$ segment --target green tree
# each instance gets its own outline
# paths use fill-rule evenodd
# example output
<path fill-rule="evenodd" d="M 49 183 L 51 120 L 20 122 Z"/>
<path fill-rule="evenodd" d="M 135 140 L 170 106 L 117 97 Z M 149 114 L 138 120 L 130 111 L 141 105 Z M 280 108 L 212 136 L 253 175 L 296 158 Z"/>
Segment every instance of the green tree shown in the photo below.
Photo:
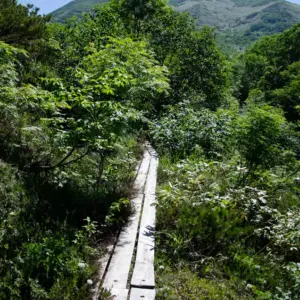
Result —
<path fill-rule="evenodd" d="M 150 20 L 147 24 L 146 35 L 150 42 L 160 63 L 167 66 L 171 74 L 170 83 L 172 90 L 169 98 L 165 100 L 170 103 L 175 103 L 184 97 L 187 98 L 197 95 L 202 105 L 209 108 L 215 109 L 221 104 L 223 97 L 223 93 L 227 84 L 226 64 L 224 59 L 216 44 L 214 31 L 207 27 L 197 31 L 194 20 L 188 14 L 181 14 L 172 10 L 166 13 Z"/>
<path fill-rule="evenodd" d="M 49 16 L 42 16 L 38 15 L 38 9 L 33 7 L 33 5 L 29 5 L 26 7 L 19 4 L 17 0 L 2 0 L 0 4 L 0 39 L 6 43 L 27 48 L 32 47 L 32 43 L 33 44 L 47 36 L 47 29 L 46 24 L 49 22 L 50 18 Z"/>
<path fill-rule="evenodd" d="M 273 103 L 279 105 L 286 111 L 286 115 L 289 120 L 299 120 L 300 98 L 300 62 L 296 62 L 288 66 L 286 70 L 280 73 L 283 82 L 282 87 L 273 91 L 272 96 L 274 98 Z"/>
<path fill-rule="evenodd" d="M 116 6 L 116 10 L 119 12 L 125 23 L 129 25 L 133 29 L 133 33 L 138 37 L 143 32 L 143 28 L 144 24 L 155 18 L 159 15 L 161 15 L 168 12 L 169 9 L 167 5 L 167 1 L 163 0 L 115 0 L 111 2 L 113 6 Z"/>
<path fill-rule="evenodd" d="M 255 171 L 258 167 L 262 167 L 268 169 L 282 162 L 281 155 L 285 149 L 282 143 L 287 127 L 287 123 L 281 110 L 268 106 L 257 106 L 254 104 L 249 104 L 245 109 L 245 113 L 238 117 L 236 121 L 236 133 L 237 147 L 248 169 L 248 175 Z"/>
<path fill-rule="evenodd" d="M 281 34 L 263 38 L 257 42 L 247 50 L 243 59 L 245 66 L 244 72 L 242 76 L 239 92 L 242 101 L 246 100 L 249 94 L 252 89 L 260 89 L 264 94 L 263 101 L 272 105 L 280 105 L 283 109 L 288 120 L 296 122 L 299 118 L 299 114 L 296 107 L 300 104 L 297 89 L 298 63 L 300 56 L 299 46 L 300 44 L 300 27 L 298 23 L 290 29 Z M 236 82 L 240 82 L 237 78 Z"/>

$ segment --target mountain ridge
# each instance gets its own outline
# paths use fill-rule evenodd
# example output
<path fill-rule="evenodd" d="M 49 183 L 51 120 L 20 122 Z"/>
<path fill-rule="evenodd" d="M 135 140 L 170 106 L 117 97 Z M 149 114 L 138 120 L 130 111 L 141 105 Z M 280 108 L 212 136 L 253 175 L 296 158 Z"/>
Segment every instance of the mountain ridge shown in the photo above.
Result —
<path fill-rule="evenodd" d="M 200 28 L 206 25 L 217 28 L 221 35 L 221 39 L 226 40 L 223 42 L 234 44 L 240 47 L 246 46 L 260 37 L 260 36 L 272 34 L 286 30 L 296 23 L 300 22 L 300 6 L 296 4 L 288 2 L 284 0 L 170 0 L 169 3 L 176 10 L 182 12 L 188 12 L 195 18 L 197 26 Z M 107 2 L 107 0 L 74 0 L 52 13 L 54 21 L 62 22 L 72 16 L 80 16 L 82 12 L 87 12 L 92 9 L 95 5 Z"/>

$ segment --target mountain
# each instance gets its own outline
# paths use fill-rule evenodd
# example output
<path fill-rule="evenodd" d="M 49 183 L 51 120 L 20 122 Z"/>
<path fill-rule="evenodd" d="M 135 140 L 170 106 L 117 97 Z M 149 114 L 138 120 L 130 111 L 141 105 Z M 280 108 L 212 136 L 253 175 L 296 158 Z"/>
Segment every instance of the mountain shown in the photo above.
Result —
<path fill-rule="evenodd" d="M 198 27 L 205 25 L 216 27 L 220 30 L 221 34 L 219 37 L 227 44 L 234 44 L 242 47 L 247 45 L 261 36 L 272 34 L 286 30 L 296 23 L 300 22 L 300 6 L 283 0 L 200 0 L 196 1 L 172 0 L 169 2 L 179 11 L 185 11 L 190 13 L 196 20 Z"/>
<path fill-rule="evenodd" d="M 170 0 L 169 4 L 173 6 L 177 11 L 184 12 L 189 12 L 196 20 L 198 26 L 201 27 L 207 25 L 218 28 L 219 32 L 219 40 L 224 44 L 232 44 L 244 47 L 261 36 L 281 32 L 290 27 L 296 23 L 300 22 L 300 6 L 283 0 Z M 90 10 L 97 4 L 102 4 L 108 0 L 74 0 L 52 13 L 54 20 L 60 22 L 72 16 L 80 16 L 81 12 L 86 12 Z"/>
<path fill-rule="evenodd" d="M 75 0 L 68 3 L 60 8 L 56 10 L 51 13 L 53 16 L 53 20 L 58 22 L 62 22 L 67 19 L 73 16 L 80 16 L 83 12 L 87 12 L 91 10 L 94 6 L 98 4 L 100 5 L 104 3 L 104 2 L 108 2 L 108 0 Z"/>

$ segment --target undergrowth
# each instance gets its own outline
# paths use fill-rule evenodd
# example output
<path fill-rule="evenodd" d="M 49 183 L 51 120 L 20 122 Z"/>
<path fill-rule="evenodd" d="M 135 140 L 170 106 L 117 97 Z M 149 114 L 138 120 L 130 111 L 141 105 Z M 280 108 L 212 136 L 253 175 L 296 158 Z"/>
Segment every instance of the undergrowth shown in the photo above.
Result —
<path fill-rule="evenodd" d="M 299 215 L 299 181 L 297 176 L 298 164 L 296 157 L 298 149 L 297 132 L 283 119 L 281 111 L 264 106 L 253 106 L 250 102 L 241 112 L 220 110 L 215 113 L 194 112 L 190 106 L 186 112 L 181 106 L 173 108 L 171 116 L 162 117 L 157 126 L 153 127 L 153 140 L 160 152 L 166 154 L 160 159 L 157 213 L 157 247 L 156 268 L 160 299 L 229 299 L 298 299 L 300 278 L 299 234 L 300 230 Z M 295 137 L 292 142 L 286 140 L 286 132 Z M 179 138 L 186 133 L 186 139 Z M 191 124 L 187 126 L 186 117 Z M 175 125 L 174 129 L 170 135 L 170 130 Z"/>
<path fill-rule="evenodd" d="M 0 189 L 1 206 L 0 211 L 1 220 L 0 225 L 0 262 L 1 266 L 0 275 L 0 299 L 88 299 L 92 291 L 92 278 L 98 267 L 94 262 L 100 254 L 101 245 L 97 245 L 99 238 L 121 226 L 130 212 L 129 202 L 125 197 L 129 196 L 129 188 L 134 178 L 135 168 L 140 152 L 134 139 L 123 139 L 112 157 L 108 158 L 101 184 L 101 193 L 90 186 L 94 183 L 93 169 L 95 165 L 92 160 L 85 161 L 64 170 L 60 182 L 53 181 L 48 178 L 41 178 L 35 183 L 30 180 L 30 186 L 25 176 L 16 168 L 2 161 L 0 165 L 1 178 Z M 51 186 L 52 196 L 55 190 L 55 198 L 49 198 L 44 193 L 44 189 L 50 190 Z"/>

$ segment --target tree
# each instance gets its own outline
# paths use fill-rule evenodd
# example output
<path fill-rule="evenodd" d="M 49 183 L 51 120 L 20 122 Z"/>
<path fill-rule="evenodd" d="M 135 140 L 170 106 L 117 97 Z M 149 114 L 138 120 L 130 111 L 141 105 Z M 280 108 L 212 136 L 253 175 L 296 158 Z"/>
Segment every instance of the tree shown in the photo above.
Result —
<path fill-rule="evenodd" d="M 171 74 L 170 83 L 172 89 L 169 98 L 165 100 L 168 103 L 177 103 L 183 98 L 196 97 L 200 98 L 201 105 L 210 108 L 215 109 L 221 104 L 223 97 L 223 92 L 227 85 L 226 76 L 226 66 L 225 61 L 215 42 L 215 35 L 213 30 L 207 27 L 199 31 L 196 27 L 194 20 L 187 14 L 183 14 L 170 10 L 164 14 L 156 16 L 148 22 L 145 28 L 145 34 L 154 50 L 157 58 L 161 64 L 167 66 Z"/>
<path fill-rule="evenodd" d="M 29 49 L 32 45 L 38 41 L 47 37 L 47 29 L 46 24 L 49 22 L 50 18 L 49 16 L 42 16 L 38 15 L 38 9 L 31 5 L 25 6 L 18 4 L 18 0 L 1 0 L 0 5 L 0 39 L 5 42 L 13 45 L 23 47 Z"/>
<path fill-rule="evenodd" d="M 43 107 L 47 112 L 48 117 L 44 118 L 50 129 L 50 135 L 54 144 L 54 148 L 59 149 L 62 157 L 53 161 L 48 165 L 40 166 L 39 169 L 46 170 L 51 170 L 65 166 L 83 158 L 92 152 L 97 153 L 99 158 L 99 183 L 103 170 L 104 160 L 113 148 L 116 142 L 130 124 L 140 118 L 143 114 L 136 109 L 142 109 L 152 111 L 158 94 L 167 92 L 169 87 L 166 68 L 158 66 L 151 53 L 147 51 L 145 42 L 135 42 L 130 39 L 115 39 L 111 38 L 110 43 L 100 50 L 90 49 L 91 54 L 85 57 L 77 68 L 72 71 L 71 78 L 66 82 L 53 79 L 45 79 L 44 86 L 50 93 L 49 102 L 44 102 Z"/>
<path fill-rule="evenodd" d="M 252 89 L 259 89 L 264 93 L 263 101 L 271 105 L 278 105 L 284 110 L 285 114 L 289 121 L 297 121 L 299 118 L 298 107 L 299 103 L 299 92 L 297 87 L 299 83 L 299 68 L 298 63 L 300 56 L 299 46 L 300 44 L 300 25 L 298 24 L 281 34 L 276 35 L 269 37 L 262 38 L 246 51 L 243 61 L 245 66 L 241 81 L 241 85 L 239 92 L 242 101 L 245 101 L 250 93 Z"/>
<path fill-rule="evenodd" d="M 287 124 L 286 120 L 283 115 L 282 111 L 267 105 L 258 107 L 254 104 L 249 104 L 245 109 L 245 113 L 237 118 L 235 126 L 236 132 L 237 147 L 242 157 L 245 161 L 245 164 L 248 169 L 248 175 L 255 171 L 259 167 L 270 168 L 281 162 L 281 155 L 284 149 L 283 145 L 281 143 L 284 137 Z"/>
<path fill-rule="evenodd" d="M 139 37 L 143 30 L 143 25 L 159 15 L 166 13 L 169 9 L 167 5 L 167 1 L 163 0 L 114 0 L 111 5 L 115 6 L 117 11 L 120 11 L 120 16 L 123 18 L 124 22 L 128 24 L 133 29 L 133 33 Z"/>
<path fill-rule="evenodd" d="M 280 73 L 282 79 L 284 83 L 282 87 L 273 91 L 272 95 L 274 99 L 273 102 L 275 104 L 279 104 L 283 108 L 286 113 L 287 118 L 290 120 L 299 120 L 300 116 L 299 111 L 300 113 L 300 62 L 296 62 L 288 66 L 286 70 Z"/>

